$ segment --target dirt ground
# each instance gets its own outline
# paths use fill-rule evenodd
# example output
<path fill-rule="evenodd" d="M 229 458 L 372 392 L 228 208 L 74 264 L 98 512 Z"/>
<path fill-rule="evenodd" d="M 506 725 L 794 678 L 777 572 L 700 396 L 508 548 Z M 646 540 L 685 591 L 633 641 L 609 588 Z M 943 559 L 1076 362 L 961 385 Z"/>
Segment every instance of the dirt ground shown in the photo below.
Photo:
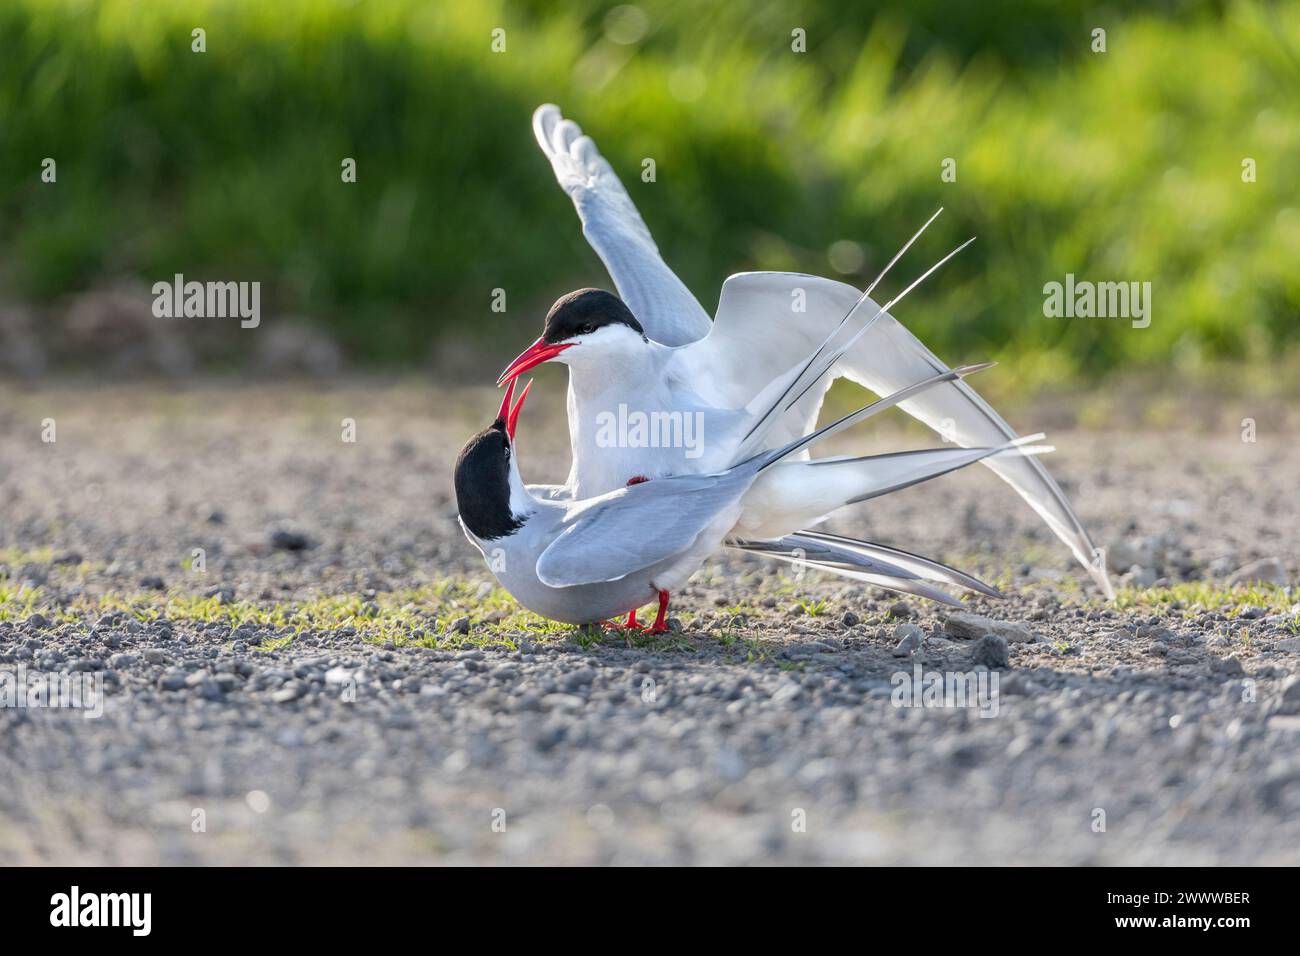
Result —
<path fill-rule="evenodd" d="M 450 467 L 463 441 L 495 413 L 497 392 L 354 381 L 344 387 L 237 385 L 0 388 L 0 674 L 37 682 L 61 674 L 98 678 L 103 712 L 8 703 L 0 709 L 0 863 L 1300 863 L 1300 616 L 1293 587 L 1229 582 L 1260 577 L 1294 586 L 1300 566 L 1300 434 L 1263 427 L 1251 443 L 1238 426 L 1192 430 L 1052 431 L 1049 464 L 1125 583 L 1115 604 L 1103 604 L 1054 538 L 1004 484 L 979 467 L 864 504 L 831 522 L 835 529 L 947 561 L 1004 588 L 1006 601 L 971 600 L 971 620 L 929 603 L 724 552 L 674 598 L 678 629 L 661 637 L 556 627 L 522 612 L 498 588 L 456 524 Z M 520 460 L 528 480 L 561 481 L 567 469 L 561 376 L 544 376 L 521 425 Z M 900 418 L 843 434 L 830 451 L 872 452 L 935 444 Z M 899 695 L 932 674 L 999 688 L 972 707 Z M 1031 409 L 1011 419 L 1024 432 L 1043 426 Z"/>

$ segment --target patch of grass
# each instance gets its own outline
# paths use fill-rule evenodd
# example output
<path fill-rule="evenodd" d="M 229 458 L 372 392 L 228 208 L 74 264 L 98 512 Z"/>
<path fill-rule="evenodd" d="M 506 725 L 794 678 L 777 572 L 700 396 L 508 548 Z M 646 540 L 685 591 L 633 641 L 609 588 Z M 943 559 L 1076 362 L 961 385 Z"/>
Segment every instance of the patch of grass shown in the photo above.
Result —
<path fill-rule="evenodd" d="M 165 619 L 175 622 L 221 623 L 235 630 L 247 625 L 276 632 L 256 646 L 258 651 L 274 651 L 288 647 L 304 632 L 353 628 L 361 639 L 370 643 L 453 649 L 488 645 L 517 649 L 520 637 L 574 641 L 584 647 L 594 647 L 612 638 L 626 642 L 627 646 L 651 650 L 696 651 L 697 647 L 684 634 L 580 628 L 546 619 L 522 608 L 501 587 L 464 579 L 447 579 L 418 588 L 379 593 L 372 600 L 358 595 L 327 595 L 300 601 L 238 601 L 223 603 L 219 596 L 206 597 L 178 592 L 108 593 L 95 598 L 79 598 L 66 606 L 53 606 L 43 590 L 0 582 L 0 620 L 22 620 L 38 611 L 56 620 L 87 621 L 109 612 L 119 612 L 144 623 Z M 449 625 L 461 618 L 469 618 L 470 632 L 449 631 Z M 694 616 L 687 611 L 679 618 L 688 626 Z"/>
<path fill-rule="evenodd" d="M 295 638 L 291 635 L 281 637 L 264 639 L 261 644 L 252 648 L 252 650 L 260 652 L 270 652 L 284 649 L 290 646 Z"/>
<path fill-rule="evenodd" d="M 0 582 L 0 621 L 16 621 L 25 619 L 38 610 L 44 610 L 44 604 L 41 599 L 41 589 L 24 587 L 20 585 Z"/>
<path fill-rule="evenodd" d="M 0 563 L 16 566 L 21 566 L 29 564 L 48 564 L 53 561 L 54 553 L 51 548 L 45 547 L 28 550 L 12 547 L 7 548 L 0 548 Z"/>
<path fill-rule="evenodd" d="M 811 617 L 821 617 L 830 607 L 830 602 L 824 599 L 800 599 L 795 603 L 801 608 L 804 615 Z"/>
<path fill-rule="evenodd" d="M 1261 584 L 1230 586 L 1203 581 L 1177 583 L 1166 586 L 1147 588 L 1124 586 L 1117 588 L 1115 606 L 1119 611 L 1140 608 L 1156 608 L 1187 611 L 1202 610 L 1215 610 L 1235 617 L 1248 607 L 1261 607 L 1271 614 L 1288 612 L 1294 601 L 1286 588 L 1275 585 Z"/>

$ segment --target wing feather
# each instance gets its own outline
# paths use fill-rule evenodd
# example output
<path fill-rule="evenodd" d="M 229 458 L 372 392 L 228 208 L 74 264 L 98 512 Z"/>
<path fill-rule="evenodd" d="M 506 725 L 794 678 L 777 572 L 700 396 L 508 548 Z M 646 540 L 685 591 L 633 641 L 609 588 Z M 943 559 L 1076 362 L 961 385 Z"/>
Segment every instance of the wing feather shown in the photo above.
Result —
<path fill-rule="evenodd" d="M 700 339 L 709 332 L 711 319 L 690 291 L 665 263 L 648 229 L 614 170 L 576 123 L 563 118 L 558 107 L 545 103 L 532 115 L 536 140 L 551 164 L 559 184 L 572 199 L 582 224 L 584 236 L 606 267 L 620 295 L 651 338 L 665 345 L 680 346 Z"/>

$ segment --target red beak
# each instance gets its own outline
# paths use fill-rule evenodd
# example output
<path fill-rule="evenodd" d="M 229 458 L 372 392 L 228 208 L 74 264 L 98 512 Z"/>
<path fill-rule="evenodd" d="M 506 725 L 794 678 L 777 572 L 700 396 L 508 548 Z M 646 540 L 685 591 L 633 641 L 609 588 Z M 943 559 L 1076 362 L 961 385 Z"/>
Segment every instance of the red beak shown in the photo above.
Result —
<path fill-rule="evenodd" d="M 500 385 L 508 380 L 512 380 L 528 370 L 551 359 L 576 343 L 565 343 L 553 344 L 544 342 L 540 337 L 514 360 L 499 377 L 497 384 Z"/>
<path fill-rule="evenodd" d="M 532 379 L 527 383 L 519 396 L 518 401 L 511 405 L 516 381 L 512 378 L 504 396 L 503 401 L 498 413 L 497 419 L 505 422 L 506 431 L 509 438 L 513 442 L 515 435 L 519 415 L 527 395 L 531 389 Z"/>

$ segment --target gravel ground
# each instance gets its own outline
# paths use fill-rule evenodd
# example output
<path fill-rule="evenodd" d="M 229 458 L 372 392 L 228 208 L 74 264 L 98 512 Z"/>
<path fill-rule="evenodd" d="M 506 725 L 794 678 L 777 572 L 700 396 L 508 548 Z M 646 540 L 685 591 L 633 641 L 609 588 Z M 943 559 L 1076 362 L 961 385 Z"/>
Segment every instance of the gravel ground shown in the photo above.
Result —
<path fill-rule="evenodd" d="M 1238 428 L 1193 433 L 1056 431 L 1051 465 L 1130 584 L 1112 607 L 1081 587 L 1064 554 L 1011 492 L 983 469 L 948 477 L 861 508 L 836 527 L 954 562 L 1006 587 L 1006 602 L 972 601 L 969 617 L 750 558 L 722 556 L 675 599 L 680 630 L 658 638 L 544 626 L 505 600 L 455 525 L 449 467 L 461 443 L 496 407 L 487 389 L 452 395 L 414 386 L 356 382 L 346 388 L 201 386 L 177 393 L 148 387 L 0 389 L 0 672 L 103 676 L 103 716 L 49 707 L 0 707 L 0 863 L 1300 863 L 1300 640 L 1291 590 L 1227 585 L 1236 571 L 1294 584 L 1300 561 L 1300 446 L 1294 433 L 1243 444 Z M 557 374 L 524 418 L 520 458 L 530 479 L 562 478 L 567 450 L 559 444 L 562 397 Z M 978 707 L 896 706 L 896 677 L 914 670 L 997 681 L 999 697 Z M 880 450 L 918 444 L 918 433 L 891 425 L 847 436 L 842 449 Z M 356 442 L 343 442 L 344 419 L 355 420 Z"/>

